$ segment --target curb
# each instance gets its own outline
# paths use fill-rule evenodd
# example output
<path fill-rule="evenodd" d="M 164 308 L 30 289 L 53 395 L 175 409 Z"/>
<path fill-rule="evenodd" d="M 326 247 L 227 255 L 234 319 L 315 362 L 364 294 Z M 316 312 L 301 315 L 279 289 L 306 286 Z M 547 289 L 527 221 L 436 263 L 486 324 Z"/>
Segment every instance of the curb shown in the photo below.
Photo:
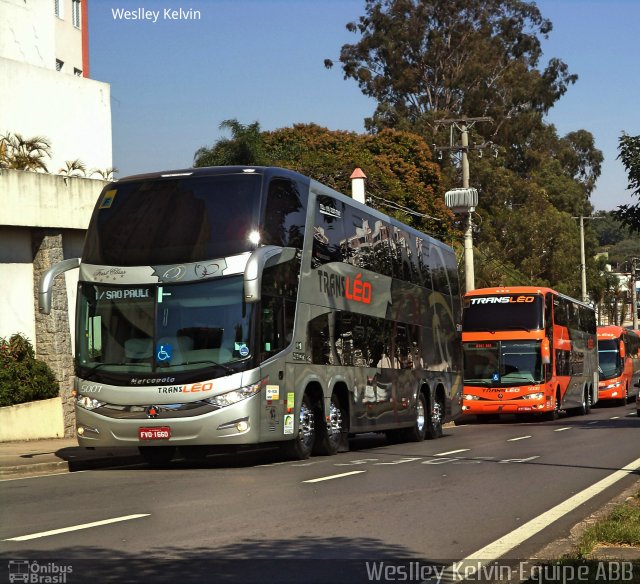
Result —
<path fill-rule="evenodd" d="M 139 455 L 127 455 L 123 456 L 114 456 L 84 460 L 70 461 L 57 461 L 9 466 L 0 467 L 0 480 L 24 478 L 49 474 L 59 474 L 77 472 L 86 470 L 105 469 L 115 467 L 141 464 L 144 462 Z"/>

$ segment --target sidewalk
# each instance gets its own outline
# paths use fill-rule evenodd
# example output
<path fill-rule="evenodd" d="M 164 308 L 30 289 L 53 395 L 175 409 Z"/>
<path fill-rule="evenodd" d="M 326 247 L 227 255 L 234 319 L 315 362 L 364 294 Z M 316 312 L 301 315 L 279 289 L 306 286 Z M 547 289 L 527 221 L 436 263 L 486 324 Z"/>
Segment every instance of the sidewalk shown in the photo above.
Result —
<path fill-rule="evenodd" d="M 103 448 L 92 450 L 85 448 L 79 447 L 75 438 L 63 438 L 16 442 L 6 442 L 0 443 L 0 480 L 29 477 L 44 474 L 59 473 L 132 464 L 141 464 L 142 460 L 136 447 L 125 447 Z"/>

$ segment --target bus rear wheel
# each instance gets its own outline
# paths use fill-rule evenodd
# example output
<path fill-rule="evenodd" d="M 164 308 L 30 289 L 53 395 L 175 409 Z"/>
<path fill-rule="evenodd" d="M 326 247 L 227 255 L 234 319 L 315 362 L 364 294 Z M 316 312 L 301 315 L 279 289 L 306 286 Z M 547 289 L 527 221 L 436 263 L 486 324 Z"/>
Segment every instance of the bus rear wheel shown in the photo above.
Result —
<path fill-rule="evenodd" d="M 337 394 L 333 392 L 329 407 L 329 412 L 326 421 L 321 419 L 321 411 L 316 422 L 319 424 L 326 423 L 326 427 L 325 431 L 319 430 L 315 443 L 314 454 L 325 455 L 333 455 L 341 451 L 346 451 L 348 448 L 348 438 L 347 415 Z"/>
<path fill-rule="evenodd" d="M 428 439 L 437 439 L 443 435 L 443 426 L 445 414 L 445 407 L 443 399 L 438 395 L 434 393 L 432 400 L 431 407 L 427 409 L 426 424 L 426 433 L 425 437 Z"/>
<path fill-rule="evenodd" d="M 309 458 L 313 450 L 316 439 L 316 420 L 312 401 L 306 392 L 302 399 L 298 420 L 298 429 L 297 433 L 292 441 L 284 443 L 283 447 L 286 457 L 298 460 L 303 460 Z"/>

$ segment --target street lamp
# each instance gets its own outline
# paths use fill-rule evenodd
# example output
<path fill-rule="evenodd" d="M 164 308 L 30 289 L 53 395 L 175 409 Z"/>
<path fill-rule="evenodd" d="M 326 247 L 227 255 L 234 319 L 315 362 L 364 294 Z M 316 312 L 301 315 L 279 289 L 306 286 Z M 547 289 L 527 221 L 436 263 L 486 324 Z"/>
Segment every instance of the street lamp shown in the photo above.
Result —
<path fill-rule="evenodd" d="M 467 214 L 467 224 L 464 237 L 464 254 L 465 276 L 465 291 L 468 292 L 475 289 L 472 229 L 473 225 L 472 220 L 472 215 L 478 203 L 478 191 L 474 188 L 456 188 L 445 193 L 445 203 L 455 214 Z"/>

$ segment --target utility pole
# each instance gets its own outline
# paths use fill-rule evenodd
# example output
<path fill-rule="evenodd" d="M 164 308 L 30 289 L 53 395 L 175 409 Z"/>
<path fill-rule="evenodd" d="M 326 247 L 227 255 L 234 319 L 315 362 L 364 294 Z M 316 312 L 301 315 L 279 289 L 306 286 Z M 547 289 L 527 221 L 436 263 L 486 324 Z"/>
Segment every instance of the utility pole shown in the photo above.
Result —
<path fill-rule="evenodd" d="M 590 302 L 587 290 L 586 269 L 584 226 L 584 220 L 592 220 L 603 219 L 603 217 L 592 217 L 594 216 L 584 217 L 582 214 L 578 217 L 573 217 L 573 219 L 579 219 L 580 231 L 580 256 L 581 278 L 581 300 L 586 303 Z"/>
<path fill-rule="evenodd" d="M 475 289 L 475 281 L 473 251 L 473 213 L 478 201 L 477 189 L 470 189 L 468 151 L 470 150 L 468 132 L 471 127 L 477 122 L 493 122 L 492 118 L 488 117 L 445 119 L 433 122 L 437 125 L 450 125 L 450 145 L 446 147 L 437 147 L 434 143 L 434 152 L 440 153 L 444 150 L 457 151 L 461 153 L 462 188 L 445 192 L 445 202 L 454 212 L 467 214 L 467 222 L 464 237 L 465 292 Z M 460 131 L 461 135 L 460 146 L 453 144 L 453 131 L 454 127 Z M 483 151 L 482 149 L 492 145 L 491 141 L 482 144 L 473 146 L 471 149 Z"/>
<path fill-rule="evenodd" d="M 632 321 L 634 330 L 638 330 L 638 315 L 637 302 L 636 279 L 636 275 L 637 263 L 638 258 L 633 257 L 631 261 L 632 261 L 632 271 L 630 281 L 631 287 Z"/>

